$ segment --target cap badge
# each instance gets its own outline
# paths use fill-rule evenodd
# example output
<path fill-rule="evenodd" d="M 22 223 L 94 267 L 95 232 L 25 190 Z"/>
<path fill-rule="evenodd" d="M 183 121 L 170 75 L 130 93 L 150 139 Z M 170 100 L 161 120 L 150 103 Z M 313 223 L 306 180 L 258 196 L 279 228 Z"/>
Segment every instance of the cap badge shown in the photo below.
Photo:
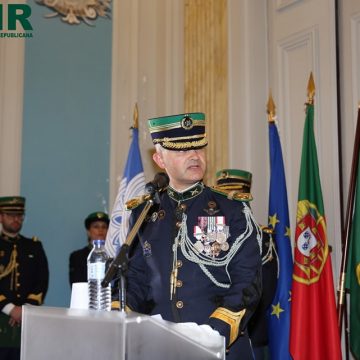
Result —
<path fill-rule="evenodd" d="M 188 116 L 185 116 L 181 121 L 181 127 L 186 130 L 189 130 L 193 128 L 194 124 L 193 119 Z"/>
<path fill-rule="evenodd" d="M 229 173 L 225 171 L 224 170 L 221 174 L 221 178 L 226 179 L 229 177 Z"/>

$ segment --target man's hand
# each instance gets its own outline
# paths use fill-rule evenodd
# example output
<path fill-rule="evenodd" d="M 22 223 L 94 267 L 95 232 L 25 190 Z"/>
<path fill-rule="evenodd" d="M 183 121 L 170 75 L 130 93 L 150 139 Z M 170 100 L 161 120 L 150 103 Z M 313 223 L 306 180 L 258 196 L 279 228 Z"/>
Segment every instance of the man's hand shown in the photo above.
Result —
<path fill-rule="evenodd" d="M 19 326 L 21 325 L 22 315 L 22 310 L 21 306 L 16 306 L 11 310 L 10 314 L 10 318 L 9 322 L 10 326 L 14 327 L 15 326 Z"/>

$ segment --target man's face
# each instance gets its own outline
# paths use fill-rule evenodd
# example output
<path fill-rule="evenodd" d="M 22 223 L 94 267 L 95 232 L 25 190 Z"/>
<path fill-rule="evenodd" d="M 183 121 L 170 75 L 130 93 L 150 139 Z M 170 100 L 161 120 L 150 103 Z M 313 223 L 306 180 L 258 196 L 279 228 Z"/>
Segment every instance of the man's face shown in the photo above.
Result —
<path fill-rule="evenodd" d="M 156 163 L 161 169 L 165 169 L 170 179 L 170 185 L 177 190 L 181 191 L 189 187 L 199 181 L 203 179 L 206 169 L 205 148 L 200 149 L 183 151 L 175 151 L 164 149 L 159 149 L 153 156 L 153 158 Z"/>
<path fill-rule="evenodd" d="M 96 221 L 91 223 L 89 228 L 87 231 L 88 236 L 90 241 L 95 240 L 105 240 L 108 228 L 108 225 L 103 221 Z"/>
<path fill-rule="evenodd" d="M 21 230 L 24 218 L 24 214 L 3 213 L 0 213 L 0 221 L 2 225 L 2 228 L 4 232 L 10 235 L 17 235 L 20 231 Z"/>

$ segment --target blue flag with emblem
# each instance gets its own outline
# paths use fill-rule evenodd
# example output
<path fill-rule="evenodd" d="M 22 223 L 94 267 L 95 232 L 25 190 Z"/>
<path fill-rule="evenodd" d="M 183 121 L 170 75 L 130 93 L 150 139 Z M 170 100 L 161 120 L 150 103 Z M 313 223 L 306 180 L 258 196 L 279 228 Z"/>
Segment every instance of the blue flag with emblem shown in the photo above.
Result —
<path fill-rule="evenodd" d="M 270 172 L 269 207 L 269 225 L 274 231 L 273 237 L 276 245 L 278 256 L 278 280 L 275 295 L 267 314 L 268 318 L 269 348 L 271 360 L 282 360 L 291 359 L 289 348 L 290 316 L 292 274 L 293 266 L 288 207 L 287 192 L 283 160 L 280 140 L 276 124 L 272 121 L 269 121 Z"/>
<path fill-rule="evenodd" d="M 139 146 L 138 135 L 138 130 L 136 127 L 132 127 L 132 142 L 129 149 L 128 156 L 122 179 L 120 183 L 118 192 L 111 215 L 109 227 L 106 239 L 105 247 L 109 255 L 112 257 L 116 256 L 122 244 L 125 240 L 128 232 L 130 212 L 125 210 L 124 206 L 127 200 L 143 194 L 145 185 L 145 179 Z"/>

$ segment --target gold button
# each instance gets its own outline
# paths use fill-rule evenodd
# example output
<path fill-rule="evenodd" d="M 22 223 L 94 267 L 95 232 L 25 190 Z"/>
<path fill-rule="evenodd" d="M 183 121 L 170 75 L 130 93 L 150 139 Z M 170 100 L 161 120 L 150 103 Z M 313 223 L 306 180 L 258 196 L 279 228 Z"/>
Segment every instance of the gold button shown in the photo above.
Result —
<path fill-rule="evenodd" d="M 163 219 L 165 216 L 165 211 L 164 210 L 160 210 L 158 213 L 159 219 Z"/>
<path fill-rule="evenodd" d="M 17 298 L 20 298 L 21 297 L 20 294 L 17 294 Z"/>
<path fill-rule="evenodd" d="M 182 261 L 181 260 L 177 260 L 176 264 L 177 268 L 183 267 L 182 266 Z"/>
<path fill-rule="evenodd" d="M 177 280 L 176 283 L 176 287 L 179 287 L 177 288 L 182 287 L 183 283 L 181 280 Z"/>
<path fill-rule="evenodd" d="M 185 211 L 187 207 L 187 205 L 183 203 L 180 205 L 180 208 L 183 210 L 181 211 Z"/>
<path fill-rule="evenodd" d="M 184 305 L 182 301 L 177 301 L 176 303 L 176 307 L 180 309 L 183 308 Z"/>
<path fill-rule="evenodd" d="M 179 228 L 180 228 L 182 223 L 180 222 L 176 222 L 176 227 Z"/>
<path fill-rule="evenodd" d="M 20 283 L 17 283 L 16 286 L 19 287 L 20 287 Z"/>

